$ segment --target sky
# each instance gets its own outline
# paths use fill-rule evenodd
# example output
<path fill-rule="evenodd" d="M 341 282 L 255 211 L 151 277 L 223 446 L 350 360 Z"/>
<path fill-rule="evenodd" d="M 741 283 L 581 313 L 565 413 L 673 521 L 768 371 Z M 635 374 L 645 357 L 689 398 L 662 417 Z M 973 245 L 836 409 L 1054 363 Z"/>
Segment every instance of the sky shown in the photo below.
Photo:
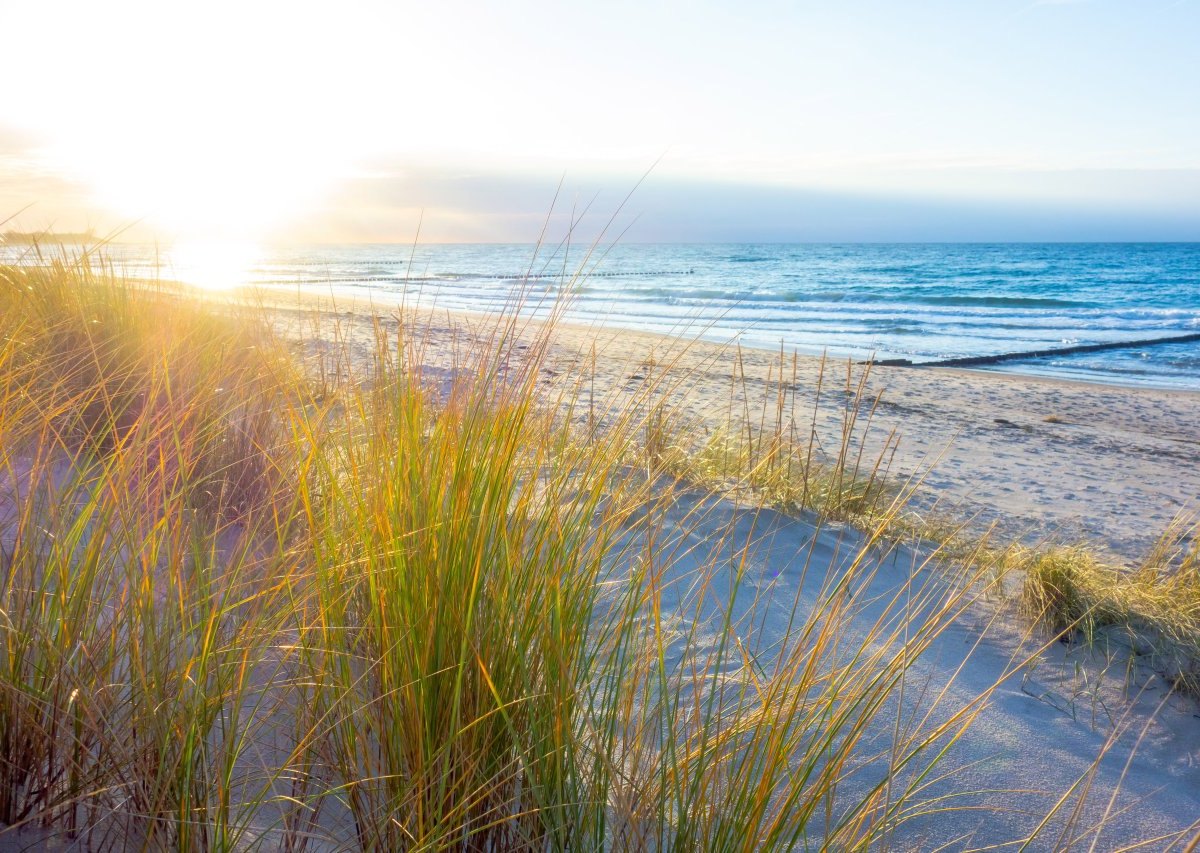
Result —
<path fill-rule="evenodd" d="M 1200 0 L 828 0 L 824 2 L 455 2 L 69 2 L 1 0 L 0 218 L 17 215 L 1 228 L 122 231 L 131 239 L 299 242 L 532 241 L 544 227 L 648 241 L 1109 240 L 1198 240 L 1200 231 Z"/>

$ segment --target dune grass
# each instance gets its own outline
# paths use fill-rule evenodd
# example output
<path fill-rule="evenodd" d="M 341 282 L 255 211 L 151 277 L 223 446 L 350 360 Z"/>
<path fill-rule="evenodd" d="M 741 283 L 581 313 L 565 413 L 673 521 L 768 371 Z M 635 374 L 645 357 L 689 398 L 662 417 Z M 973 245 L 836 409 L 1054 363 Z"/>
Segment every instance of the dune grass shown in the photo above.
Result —
<path fill-rule="evenodd" d="M 851 360 L 844 363 L 845 373 L 839 380 L 835 375 L 838 368 L 822 359 L 813 388 L 815 402 L 809 411 L 799 407 L 796 356 L 790 360 L 781 352 L 761 397 L 751 408 L 752 393 L 747 391 L 744 372 L 736 368 L 731 378 L 730 401 L 722 423 L 712 429 L 677 409 L 659 403 L 648 418 L 646 448 L 660 469 L 685 480 L 731 491 L 748 493 L 750 500 L 789 512 L 811 512 L 825 518 L 870 525 L 871 518 L 895 522 L 895 509 L 904 502 L 903 485 L 889 480 L 889 467 L 898 443 L 895 434 L 884 435 L 872 452 L 867 448 L 878 398 L 869 394 L 870 365 L 856 367 Z M 825 395 L 837 417 L 837 440 L 830 450 L 822 447 L 817 437 L 817 415 Z M 741 367 L 741 351 L 737 350 L 734 365 Z"/>
<path fill-rule="evenodd" d="M 903 848 L 906 823 L 951 806 L 927 793 L 939 759 L 988 697 L 914 721 L 902 710 L 906 672 L 987 581 L 971 568 L 954 584 L 916 565 L 897 583 L 881 574 L 903 493 L 885 484 L 887 451 L 867 456 L 860 436 L 871 406 L 851 377 L 838 403 L 845 417 L 841 446 L 827 453 L 795 437 L 792 413 L 765 430 L 750 420 L 707 442 L 665 429 L 669 418 L 654 388 L 611 403 L 602 422 L 582 427 L 569 381 L 548 392 L 539 382 L 550 330 L 523 330 L 512 313 L 489 323 L 456 353 L 452 372 L 427 370 L 420 318 L 375 327 L 366 359 L 335 348 L 332 365 L 307 361 L 273 336 L 261 312 L 207 305 L 187 295 L 61 261 L 0 270 L 0 810 L 0 822 L 89 849 L 286 850 Z M 794 564 L 812 598 L 759 582 L 755 566 L 772 520 L 765 503 L 812 512 L 817 531 L 834 519 L 871 518 L 863 533 L 840 534 L 833 559 L 817 555 L 817 537 Z M 750 484 L 737 504 L 679 482 L 680 476 Z"/>
<path fill-rule="evenodd" d="M 245 734 L 230 725 L 249 690 L 248 673 L 272 617 L 270 575 L 255 543 L 282 533 L 292 486 L 280 425 L 271 414 L 286 383 L 286 368 L 247 323 L 214 316 L 168 294 L 129 287 L 112 276 L 59 262 L 41 269 L 0 271 L 0 324 L 5 342 L 0 423 L 3 524 L 1 536 L 4 647 L 0 736 L 6 760 L 0 820 L 11 825 L 29 820 L 129 838 L 150 849 L 177 841 L 182 847 L 211 848 L 232 831 L 233 768 Z"/>
<path fill-rule="evenodd" d="M 1182 516 L 1171 525 L 1139 565 L 1131 567 L 1109 565 L 1086 547 L 1061 547 L 1014 554 L 1025 575 L 1024 600 L 1029 611 L 1057 635 L 1095 645 L 1118 643 L 1134 652 L 1181 691 L 1200 698 L 1200 550 L 1197 546 L 1195 523 Z"/>

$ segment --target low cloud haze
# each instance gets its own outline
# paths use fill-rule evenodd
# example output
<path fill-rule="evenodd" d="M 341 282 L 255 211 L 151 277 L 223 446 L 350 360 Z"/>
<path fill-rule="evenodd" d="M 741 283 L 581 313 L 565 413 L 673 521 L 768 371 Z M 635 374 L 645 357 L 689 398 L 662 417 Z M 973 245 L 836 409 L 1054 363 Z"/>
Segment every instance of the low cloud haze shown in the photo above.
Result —
<path fill-rule="evenodd" d="M 324 209 L 292 224 L 289 232 L 302 241 L 406 242 L 417 236 L 432 242 L 475 241 L 524 242 L 535 239 L 549 218 L 549 235 L 560 238 L 573 225 L 575 240 L 590 241 L 606 230 L 606 237 L 645 242 L 764 241 L 770 242 L 913 241 L 1185 241 L 1200 238 L 1200 170 L 983 174 L 938 174 L 939 193 L 766 186 L 648 176 L 639 186 L 637 175 L 577 181 L 549 177 L 421 170 L 367 173 L 345 185 Z"/>
<path fill-rule="evenodd" d="M 558 176 L 390 167 L 362 172 L 267 236 L 274 242 L 531 242 L 545 229 L 556 240 L 572 229 L 575 241 L 588 242 L 601 235 L 633 242 L 1146 241 L 1187 241 L 1200 239 L 1200 170 L 1033 172 L 943 171 L 926 180 L 935 190 L 923 194 L 899 188 L 873 192 L 858 188 L 768 186 L 664 177 L 613 174 L 581 180 Z M 97 205 L 82 185 L 40 169 L 10 141 L 0 154 L 0 220 L 32 205 L 5 228 L 109 231 L 129 227 L 126 237 L 141 240 L 171 238 L 147 225 L 119 217 Z"/>

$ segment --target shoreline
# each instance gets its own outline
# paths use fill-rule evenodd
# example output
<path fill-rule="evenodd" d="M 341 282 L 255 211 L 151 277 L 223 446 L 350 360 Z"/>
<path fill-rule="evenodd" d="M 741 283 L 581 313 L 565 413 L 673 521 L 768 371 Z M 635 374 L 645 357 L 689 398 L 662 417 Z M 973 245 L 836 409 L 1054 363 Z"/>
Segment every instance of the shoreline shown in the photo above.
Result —
<path fill-rule="evenodd" d="M 1139 347 L 1148 343 L 1140 339 L 1118 344 L 1105 343 L 1066 347 L 1032 353 L 1003 353 L 965 358 L 938 358 L 915 361 L 905 358 L 862 357 L 850 351 L 829 357 L 830 361 L 870 362 L 879 367 L 931 370 L 972 370 L 987 374 L 1000 374 L 1038 380 L 1067 382 L 1085 385 L 1184 393 L 1200 396 L 1200 376 L 1194 388 L 1153 380 L 1131 381 L 1114 373 L 1111 377 L 1092 373 L 1087 377 L 1070 375 L 1068 371 L 1007 369 L 990 365 L 1015 360 L 1019 357 L 1032 358 L 1052 357 L 1057 354 L 1069 355 L 1081 352 Z M 304 302 L 330 300 L 339 305 L 347 303 L 376 308 L 394 309 L 403 304 L 402 298 L 380 299 L 384 294 L 374 293 L 360 294 L 344 288 L 331 287 L 324 294 L 311 290 L 293 290 L 273 285 L 266 286 L 244 285 L 228 292 L 249 291 L 264 294 L 281 294 L 285 300 L 299 296 Z M 677 334 L 635 328 L 618 324 L 599 322 L 594 327 L 670 339 Z M 678 337 L 693 338 L 693 331 L 703 335 L 707 323 L 699 317 L 688 323 L 679 325 Z M 470 316 L 487 317 L 489 312 L 458 308 L 421 307 L 420 312 L 445 312 Z M 720 336 L 713 334 L 698 339 L 716 346 L 725 346 L 746 335 L 747 331 L 729 333 L 729 342 L 723 343 L 717 338 L 725 336 L 724 329 Z M 744 348 L 767 352 L 778 352 L 778 348 L 752 338 L 741 343 Z M 822 352 L 792 347 L 802 358 L 821 359 Z M 591 324 L 578 320 L 562 319 L 558 325 L 593 328 Z M 1180 335 L 1166 335 L 1162 343 L 1175 342 Z M 978 368 L 957 362 L 979 362 Z M 532 322 L 544 322 L 543 318 L 530 318 Z M 1200 335 L 1182 335 L 1189 340 Z"/>
<path fill-rule="evenodd" d="M 1047 540 L 1087 544 L 1125 562 L 1138 562 L 1178 514 L 1196 511 L 1195 501 L 1200 492 L 1200 392 L 1183 389 L 1140 388 L 968 368 L 942 367 L 915 369 L 872 365 L 866 390 L 880 399 L 865 444 L 868 455 L 880 449 L 893 431 L 901 442 L 893 460 L 893 477 L 922 479 L 914 509 L 970 520 L 979 532 L 994 525 L 1002 538 L 1034 544 Z M 672 376 L 685 382 L 688 409 L 710 425 L 732 404 L 755 410 L 778 377 L 779 352 L 685 336 L 674 338 L 650 332 L 556 320 L 549 363 L 564 373 L 595 349 L 595 384 L 598 393 L 626 388 L 641 364 L 669 364 Z M 359 322 L 386 317 L 400 306 L 358 297 L 255 289 L 205 295 L 221 300 L 278 309 L 318 308 L 331 320 Z M 815 403 L 820 358 L 784 350 L 790 371 L 794 354 L 799 399 Z M 488 313 L 415 309 L 444 339 L 455 325 L 486 321 Z M 826 358 L 827 382 L 844 382 L 847 367 L 856 376 L 867 367 L 849 359 Z M 821 411 L 814 422 L 820 435 L 836 434 L 836 411 Z M 545 320 L 521 319 L 527 329 L 538 328 Z"/>

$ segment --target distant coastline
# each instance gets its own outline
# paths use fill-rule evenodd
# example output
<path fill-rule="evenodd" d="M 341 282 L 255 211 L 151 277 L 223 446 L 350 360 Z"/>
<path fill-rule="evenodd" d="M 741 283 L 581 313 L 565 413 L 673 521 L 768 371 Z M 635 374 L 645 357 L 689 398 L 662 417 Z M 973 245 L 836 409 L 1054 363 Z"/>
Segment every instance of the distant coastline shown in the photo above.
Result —
<path fill-rule="evenodd" d="M 0 242 L 17 245 L 87 243 L 94 243 L 97 239 L 94 231 L 90 229 L 82 232 L 54 231 L 42 231 L 30 232 L 6 231 L 0 238 Z"/>

